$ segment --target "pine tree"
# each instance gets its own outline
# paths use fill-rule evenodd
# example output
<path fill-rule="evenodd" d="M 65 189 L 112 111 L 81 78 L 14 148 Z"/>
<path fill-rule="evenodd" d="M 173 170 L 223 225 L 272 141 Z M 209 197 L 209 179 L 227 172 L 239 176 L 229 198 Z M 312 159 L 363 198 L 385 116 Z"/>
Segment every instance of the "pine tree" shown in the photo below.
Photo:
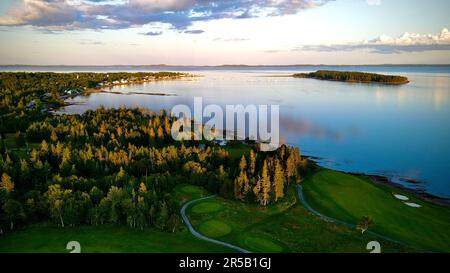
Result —
<path fill-rule="evenodd" d="M 0 184 L 0 190 L 4 190 L 5 192 L 10 193 L 13 191 L 14 191 L 14 183 L 9 175 L 3 172 Z"/>
<path fill-rule="evenodd" d="M 254 176 L 256 167 L 256 155 L 253 150 L 250 151 L 249 164 L 249 171 L 248 169 L 250 177 Z"/>
<path fill-rule="evenodd" d="M 257 201 L 261 204 L 262 204 L 263 200 L 262 201 L 262 196 L 261 192 L 262 186 L 261 179 L 258 179 L 255 185 L 252 190 L 255 197 Z"/>
<path fill-rule="evenodd" d="M 52 130 L 51 137 L 50 138 L 52 142 L 57 142 L 58 140 L 57 134 L 56 134 L 55 130 Z"/>
<path fill-rule="evenodd" d="M 276 160 L 275 166 L 274 179 L 273 184 L 274 182 L 275 201 L 277 201 L 282 198 L 284 197 L 284 173 L 281 165 L 279 161 L 280 160 Z"/>
<path fill-rule="evenodd" d="M 158 139 L 162 140 L 163 138 L 164 140 L 164 132 L 161 126 L 159 126 L 157 130 L 157 135 Z"/>
<path fill-rule="evenodd" d="M 246 171 L 241 171 L 239 175 L 235 180 L 235 197 L 238 199 L 243 200 L 248 192 L 249 190 L 249 180 L 245 172 Z"/>
<path fill-rule="evenodd" d="M 242 200 L 246 197 L 245 196 L 249 190 L 249 180 L 246 174 L 246 169 L 247 165 L 246 161 L 245 156 L 242 156 L 239 166 L 240 171 L 239 175 L 235 180 L 235 198 Z"/>
<path fill-rule="evenodd" d="M 262 190 L 261 205 L 266 206 L 268 205 L 270 200 L 271 184 L 270 177 L 268 173 L 268 165 L 267 160 L 264 160 L 261 177 L 261 186 Z"/>
<path fill-rule="evenodd" d="M 297 174 L 297 169 L 294 154 L 291 152 L 286 162 L 286 174 L 288 181 L 288 183 L 291 183 L 292 178 L 296 176 Z"/>
<path fill-rule="evenodd" d="M 241 172 L 244 171 L 246 171 L 247 164 L 245 156 L 243 155 L 241 158 L 240 165 L 239 163 L 239 168 Z"/>

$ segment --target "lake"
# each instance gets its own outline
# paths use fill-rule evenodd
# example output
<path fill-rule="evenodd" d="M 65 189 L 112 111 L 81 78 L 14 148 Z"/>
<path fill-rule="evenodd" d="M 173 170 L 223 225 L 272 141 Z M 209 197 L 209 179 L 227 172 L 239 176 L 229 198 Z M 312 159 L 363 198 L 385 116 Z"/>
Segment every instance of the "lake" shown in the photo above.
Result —
<path fill-rule="evenodd" d="M 193 105 L 193 97 L 203 97 L 203 104 L 217 104 L 223 106 L 227 104 L 275 104 L 280 106 L 280 134 L 283 142 L 300 148 L 302 155 L 312 156 L 323 166 L 344 171 L 383 175 L 405 186 L 440 196 L 450 198 L 450 66 L 360 66 L 334 67 L 300 66 L 296 67 L 166 67 L 159 68 L 145 67 L 4 67 L 0 70 L 29 71 L 57 71 L 61 72 L 82 71 L 104 72 L 109 71 L 179 71 L 202 75 L 193 79 L 154 82 L 138 85 L 117 86 L 110 89 L 115 93 L 96 93 L 67 100 L 73 104 L 61 110 L 65 113 L 81 113 L 88 109 L 94 109 L 102 105 L 106 107 L 145 107 L 153 110 L 168 109 L 177 104 Z M 320 69 L 374 72 L 407 76 L 412 83 L 400 86 L 346 83 L 286 77 L 266 77 L 270 75 L 280 75 L 314 71 Z M 148 95 L 144 93 L 169 94 L 174 96 Z"/>

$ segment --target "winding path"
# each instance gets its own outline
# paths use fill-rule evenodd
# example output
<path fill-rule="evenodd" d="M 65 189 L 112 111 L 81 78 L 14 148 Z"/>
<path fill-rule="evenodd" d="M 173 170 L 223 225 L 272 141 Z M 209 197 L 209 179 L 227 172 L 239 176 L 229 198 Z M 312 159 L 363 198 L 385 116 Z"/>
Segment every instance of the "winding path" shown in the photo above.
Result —
<path fill-rule="evenodd" d="M 301 185 L 297 185 L 297 189 L 298 197 L 303 206 L 312 213 L 321 218 L 327 221 L 343 225 L 352 229 L 358 228 L 357 227 L 357 225 L 352 224 L 330 217 L 325 215 L 312 208 L 307 202 L 304 196 L 303 191 L 303 186 Z M 385 240 L 388 241 L 407 247 L 411 247 L 411 246 L 396 240 L 390 238 L 368 230 L 367 229 L 366 233 Z"/>
<path fill-rule="evenodd" d="M 247 250 L 229 243 L 224 242 L 207 237 L 201 234 L 194 229 L 187 216 L 186 215 L 186 209 L 191 205 L 197 202 L 208 199 L 216 197 L 216 195 L 213 195 L 205 197 L 189 201 L 183 205 L 180 212 L 183 220 L 187 226 L 191 234 L 200 239 L 213 243 L 227 247 L 228 247 L 243 253 L 251 253 L 251 252 Z"/>

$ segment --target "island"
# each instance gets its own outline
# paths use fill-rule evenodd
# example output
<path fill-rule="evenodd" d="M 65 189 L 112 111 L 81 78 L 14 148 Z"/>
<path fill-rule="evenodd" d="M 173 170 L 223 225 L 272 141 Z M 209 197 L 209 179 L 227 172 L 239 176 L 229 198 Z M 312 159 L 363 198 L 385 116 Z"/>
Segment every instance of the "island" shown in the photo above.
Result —
<path fill-rule="evenodd" d="M 407 77 L 400 76 L 394 75 L 385 75 L 381 74 L 360 72 L 342 71 L 322 70 L 317 71 L 309 73 L 298 73 L 293 75 L 293 77 L 300 78 L 308 78 L 320 80 L 337 81 L 345 82 L 362 83 L 373 83 L 391 85 L 400 85 L 410 83 Z"/>

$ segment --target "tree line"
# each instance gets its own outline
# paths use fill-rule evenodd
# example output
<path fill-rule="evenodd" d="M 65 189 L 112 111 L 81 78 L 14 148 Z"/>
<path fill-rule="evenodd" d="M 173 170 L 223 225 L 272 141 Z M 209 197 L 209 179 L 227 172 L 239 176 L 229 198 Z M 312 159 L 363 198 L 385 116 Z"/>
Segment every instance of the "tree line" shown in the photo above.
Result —
<path fill-rule="evenodd" d="M 385 75 L 373 73 L 354 72 L 323 70 L 318 71 L 309 73 L 301 73 L 295 74 L 292 76 L 302 78 L 310 78 L 324 80 L 329 80 L 349 82 L 362 82 L 371 83 L 369 82 L 388 84 L 404 84 L 409 82 L 407 78 L 402 76 L 390 75 Z"/>
<path fill-rule="evenodd" d="M 97 88 L 103 83 L 107 84 L 117 81 L 125 80 L 130 81 L 139 81 L 145 79 L 169 79 L 187 76 L 187 74 L 174 72 L 142 72 L 128 73 L 124 72 L 108 73 L 63 73 L 41 72 L 37 73 L 21 72 L 0 72 L 0 133 L 13 132 L 26 129 L 30 122 L 37 120 L 41 117 L 46 114 L 48 109 L 60 107 L 64 103 L 62 97 L 67 90 L 85 90 L 91 88 Z"/>

